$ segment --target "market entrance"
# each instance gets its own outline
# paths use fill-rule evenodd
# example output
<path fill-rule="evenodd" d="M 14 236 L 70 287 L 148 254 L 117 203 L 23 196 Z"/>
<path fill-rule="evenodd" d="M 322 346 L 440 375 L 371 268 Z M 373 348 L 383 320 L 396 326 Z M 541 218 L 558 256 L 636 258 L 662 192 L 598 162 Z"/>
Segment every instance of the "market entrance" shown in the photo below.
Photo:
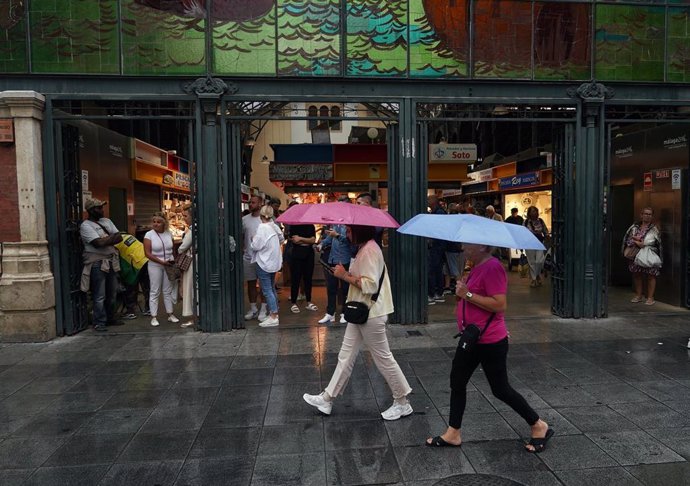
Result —
<path fill-rule="evenodd" d="M 508 272 L 510 305 L 508 314 L 514 316 L 543 316 L 566 313 L 563 303 L 566 289 L 565 267 L 573 257 L 563 253 L 564 219 L 571 209 L 566 195 L 567 171 L 573 167 L 576 149 L 575 138 L 577 107 L 573 105 L 486 104 L 441 104 L 419 103 L 418 114 L 429 149 L 422 153 L 429 165 L 428 191 L 430 198 L 438 198 L 442 211 L 450 213 L 470 213 L 501 220 L 509 224 L 525 224 L 530 213 L 528 226 L 538 232 L 540 227 L 547 252 L 535 252 L 512 249 L 497 250 L 495 255 L 503 261 Z M 458 268 L 459 275 L 470 269 L 455 244 L 443 254 L 443 294 L 428 287 L 429 320 L 446 320 L 453 315 L 455 300 L 452 295 L 453 284 L 458 275 L 451 269 Z"/>
<path fill-rule="evenodd" d="M 189 102 L 132 102 L 81 100 L 51 100 L 48 104 L 45 133 L 46 209 L 54 212 L 47 217 L 56 287 L 57 335 L 70 335 L 88 328 L 91 322 L 92 292 L 84 292 L 81 225 L 87 216 L 85 203 L 92 199 L 106 203 L 104 212 L 124 237 L 119 249 L 121 269 L 116 294 L 113 324 L 123 323 L 116 331 L 133 332 L 152 329 L 149 295 L 148 265 L 137 256 L 146 234 L 150 230 L 153 215 L 160 212 L 169 222 L 169 230 L 176 252 L 186 231 L 194 231 L 194 226 L 185 223 L 184 210 L 194 208 L 195 192 L 194 142 L 195 106 Z M 184 302 L 195 309 L 197 297 L 195 291 L 183 295 L 181 275 L 176 282 L 171 275 L 173 312 L 177 319 L 182 319 Z M 158 316 L 166 331 L 181 330 L 179 323 L 167 322 L 161 295 L 161 309 Z"/>

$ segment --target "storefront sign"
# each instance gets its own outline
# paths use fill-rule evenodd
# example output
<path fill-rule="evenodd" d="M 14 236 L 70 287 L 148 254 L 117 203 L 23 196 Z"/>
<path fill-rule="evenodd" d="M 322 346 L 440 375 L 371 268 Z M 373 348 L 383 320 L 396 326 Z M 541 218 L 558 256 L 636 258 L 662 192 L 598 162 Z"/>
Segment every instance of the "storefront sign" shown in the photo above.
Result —
<path fill-rule="evenodd" d="M 654 178 L 657 179 L 666 179 L 670 177 L 670 170 L 668 169 L 663 169 L 661 170 L 657 170 L 656 169 Z"/>
<path fill-rule="evenodd" d="M 504 178 L 499 179 L 499 188 L 502 190 L 532 186 L 540 184 L 539 172 L 532 172 Z"/>
<path fill-rule="evenodd" d="M 476 144 L 429 144 L 429 163 L 475 163 L 477 160 L 477 148 Z"/>
<path fill-rule="evenodd" d="M 680 190 L 681 188 L 681 169 L 673 169 L 672 171 L 671 180 L 672 186 L 672 190 Z"/>
<path fill-rule="evenodd" d="M 643 190 L 646 191 L 652 191 L 653 187 L 653 181 L 652 172 L 645 172 L 643 178 Z"/>
<path fill-rule="evenodd" d="M 450 197 L 462 195 L 462 190 L 460 189 L 455 189 L 453 190 L 442 190 L 442 197 Z"/>
<path fill-rule="evenodd" d="M 88 191 L 89 189 L 89 174 L 88 170 L 81 170 L 81 183 L 82 191 Z"/>
<path fill-rule="evenodd" d="M 10 143 L 14 142 L 14 138 L 13 119 L 0 119 L 0 142 Z"/>
<path fill-rule="evenodd" d="M 85 205 L 86 201 L 87 201 L 92 198 L 92 192 L 90 191 L 82 191 L 82 207 L 83 211 L 86 211 Z"/>
<path fill-rule="evenodd" d="M 478 171 L 467 174 L 473 181 L 478 182 L 485 182 L 493 179 L 493 169 L 487 169 Z"/>
<path fill-rule="evenodd" d="M 333 166 L 329 164 L 271 164 L 269 168 L 269 179 L 272 181 L 311 181 L 316 182 L 333 180 Z"/>
<path fill-rule="evenodd" d="M 676 136 L 672 136 L 664 139 L 663 143 L 663 147 L 668 150 L 678 149 L 687 147 L 687 135 L 683 134 Z"/>
<path fill-rule="evenodd" d="M 189 175 L 177 172 L 175 172 L 174 175 L 174 185 L 181 188 L 188 189 L 190 188 L 190 179 Z"/>

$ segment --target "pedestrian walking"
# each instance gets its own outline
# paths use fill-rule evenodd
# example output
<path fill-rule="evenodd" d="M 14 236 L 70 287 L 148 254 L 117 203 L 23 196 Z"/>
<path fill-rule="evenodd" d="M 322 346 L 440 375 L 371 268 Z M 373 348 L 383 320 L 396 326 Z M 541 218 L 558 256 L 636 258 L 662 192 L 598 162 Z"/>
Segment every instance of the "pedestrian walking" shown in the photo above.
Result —
<path fill-rule="evenodd" d="M 545 255 L 545 250 L 525 250 L 526 257 L 529 265 L 531 281 L 529 287 L 536 287 L 542 285 L 541 275 L 543 270 Z M 543 219 L 539 217 L 539 210 L 534 206 L 530 206 L 527 211 L 527 218 L 525 221 L 524 226 L 533 233 L 538 240 L 543 243 L 548 235 L 548 229 Z"/>
<path fill-rule="evenodd" d="M 654 211 L 650 206 L 642 209 L 641 220 L 630 226 L 625 235 L 621 251 L 625 257 L 629 259 L 628 269 L 632 275 L 635 289 L 635 296 L 631 299 L 632 303 L 644 302 L 647 306 L 655 304 L 654 297 L 657 277 L 659 276 L 662 265 L 662 245 L 660 231 L 653 221 Z M 647 282 L 646 301 L 644 297 L 644 279 L 646 275 Z"/>
<path fill-rule="evenodd" d="M 150 325 L 156 327 L 160 325 L 157 316 L 159 308 L 159 298 L 162 292 L 165 310 L 168 315 L 168 321 L 172 323 L 178 323 L 179 319 L 174 315 L 174 305 L 176 301 L 177 287 L 177 281 L 171 281 L 167 269 L 174 266 L 173 245 L 173 237 L 168 229 L 169 223 L 166 215 L 162 212 L 155 212 L 152 218 L 152 229 L 144 235 L 144 247 L 146 255 L 149 261 L 147 265 L 150 283 L 149 306 L 151 317 Z"/>
<path fill-rule="evenodd" d="M 531 426 L 531 439 L 525 447 L 528 452 L 538 453 L 543 451 L 554 432 L 527 403 L 523 396 L 513 389 L 508 380 L 507 370 L 508 336 L 504 315 L 507 305 L 507 275 L 500 261 L 491 255 L 492 247 L 478 244 L 464 244 L 465 257 L 474 263 L 466 281 L 458 281 L 456 288 L 458 329 L 464 334 L 472 326 L 479 329 L 478 341 L 472 346 L 467 346 L 468 340 L 461 338 L 453 360 L 450 378 L 451 391 L 449 426 L 444 434 L 426 439 L 426 445 L 432 447 L 460 446 L 462 442 L 461 429 L 467 398 L 466 387 L 474 371 L 481 364 L 494 396 L 508 405 Z"/>
<path fill-rule="evenodd" d="M 375 240 L 376 231 L 373 226 L 348 226 L 348 236 L 352 243 L 360 246 L 357 255 L 348 272 L 343 265 L 336 265 L 333 272 L 335 277 L 349 283 L 348 301 L 364 303 L 369 309 L 368 320 L 363 324 L 347 323 L 335 371 L 328 385 L 322 393 L 317 395 L 304 394 L 303 399 L 310 405 L 327 415 L 331 414 L 334 399 L 342 393 L 350 379 L 355 362 L 361 347 L 365 345 L 370 351 L 376 366 L 390 387 L 393 397 L 393 405 L 380 414 L 384 420 L 395 420 L 411 414 L 413 410 L 407 397 L 412 390 L 390 349 L 386 332 L 387 317 L 394 311 L 390 282 L 382 252 Z"/>
<path fill-rule="evenodd" d="M 256 271 L 260 284 L 261 289 L 268 307 L 268 316 L 258 324 L 262 327 L 274 327 L 279 325 L 278 308 L 278 299 L 274 284 L 276 274 L 282 266 L 281 244 L 283 240 L 282 230 L 273 221 L 274 215 L 272 206 L 268 205 L 260 209 L 261 223 L 251 243 L 252 258 L 251 262 L 256 265 Z"/>

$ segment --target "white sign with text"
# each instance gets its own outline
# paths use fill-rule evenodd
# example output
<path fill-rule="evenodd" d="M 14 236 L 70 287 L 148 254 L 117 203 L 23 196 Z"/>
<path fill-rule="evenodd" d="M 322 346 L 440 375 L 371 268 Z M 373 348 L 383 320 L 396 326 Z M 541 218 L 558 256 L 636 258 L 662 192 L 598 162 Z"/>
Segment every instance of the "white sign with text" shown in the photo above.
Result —
<path fill-rule="evenodd" d="M 469 164 L 477 162 L 477 148 L 476 144 L 429 144 L 429 163 L 465 163 Z"/>

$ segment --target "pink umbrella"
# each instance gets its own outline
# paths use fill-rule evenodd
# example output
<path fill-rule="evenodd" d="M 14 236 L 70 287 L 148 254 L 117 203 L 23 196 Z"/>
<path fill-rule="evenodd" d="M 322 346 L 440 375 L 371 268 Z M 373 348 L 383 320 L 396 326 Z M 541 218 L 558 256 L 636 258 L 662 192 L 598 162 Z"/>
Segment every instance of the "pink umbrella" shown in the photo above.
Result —
<path fill-rule="evenodd" d="M 287 209 L 276 221 L 285 224 L 331 224 L 354 225 L 396 228 L 400 226 L 390 214 L 379 209 L 355 204 L 340 202 L 317 204 L 297 204 Z"/>

